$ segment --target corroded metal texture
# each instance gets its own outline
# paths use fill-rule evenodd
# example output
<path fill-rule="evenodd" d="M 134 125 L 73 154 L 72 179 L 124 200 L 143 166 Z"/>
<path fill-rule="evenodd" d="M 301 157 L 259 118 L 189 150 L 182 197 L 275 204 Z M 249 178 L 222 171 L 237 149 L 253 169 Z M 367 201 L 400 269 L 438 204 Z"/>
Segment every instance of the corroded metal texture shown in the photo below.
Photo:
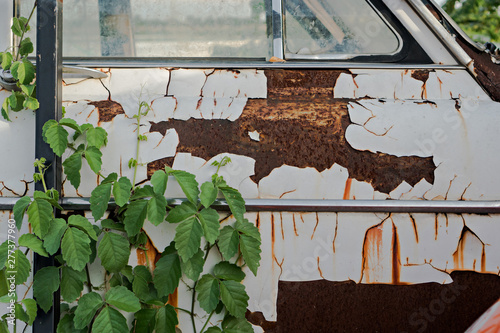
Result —
<path fill-rule="evenodd" d="M 492 304 L 500 297 L 500 277 L 469 272 L 455 272 L 451 274 L 454 282 L 445 285 L 430 283 L 407 286 L 375 285 L 356 284 L 352 281 L 346 282 L 313 281 L 300 283 L 294 282 L 280 282 L 277 302 L 278 314 L 277 329 L 265 331 L 279 333 L 283 332 L 292 333 L 367 332 L 439 332 L 462 333 Z M 247 315 L 250 321 L 255 318 Z"/>

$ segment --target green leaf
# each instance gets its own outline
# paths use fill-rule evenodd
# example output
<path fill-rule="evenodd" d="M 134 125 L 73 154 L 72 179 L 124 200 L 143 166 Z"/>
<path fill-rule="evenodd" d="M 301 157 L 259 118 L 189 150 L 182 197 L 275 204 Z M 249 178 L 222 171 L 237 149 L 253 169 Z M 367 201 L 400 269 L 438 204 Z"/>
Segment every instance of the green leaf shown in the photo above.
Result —
<path fill-rule="evenodd" d="M 176 333 L 176 326 L 179 322 L 178 321 L 177 314 L 173 306 L 168 304 L 158 310 L 156 315 L 156 319 L 155 332 L 160 333 Z"/>
<path fill-rule="evenodd" d="M 68 133 L 64 127 L 60 125 L 55 121 L 53 122 L 48 122 L 43 126 L 44 132 L 43 130 L 43 135 L 45 142 L 49 144 L 52 149 L 57 156 L 61 157 L 67 147 L 68 143 Z"/>
<path fill-rule="evenodd" d="M 148 202 L 147 212 L 148 220 L 156 226 L 162 223 L 165 219 L 167 202 L 165 197 L 161 194 L 155 194 Z"/>
<path fill-rule="evenodd" d="M 53 209 L 51 204 L 45 200 L 35 199 L 27 209 L 28 220 L 32 227 L 35 234 L 39 237 L 43 239 L 47 233 L 52 219 Z"/>
<path fill-rule="evenodd" d="M 102 264 L 106 270 L 113 273 L 118 272 L 127 265 L 129 259 L 130 253 L 130 245 L 127 239 L 119 235 L 114 233 L 108 232 L 104 236 L 99 245 L 98 250 L 98 255 L 101 260 Z"/>
<path fill-rule="evenodd" d="M 100 127 L 92 127 L 87 130 L 87 133 L 86 135 L 88 146 L 97 147 L 95 148 L 99 149 L 107 144 L 107 131 Z"/>
<path fill-rule="evenodd" d="M 85 271 L 77 271 L 67 266 L 63 266 L 61 273 L 61 286 L 60 284 L 61 291 L 61 295 L 64 300 L 69 303 L 74 302 L 80 295 L 84 287 L 84 283 L 87 279 Z"/>
<path fill-rule="evenodd" d="M 198 183 L 196 180 L 194 175 L 185 171 L 177 170 L 171 170 L 167 173 L 174 176 L 188 200 L 195 204 L 197 203 L 198 196 L 199 194 Z"/>
<path fill-rule="evenodd" d="M 79 215 L 71 215 L 68 220 L 68 222 L 69 226 L 73 226 L 83 231 L 92 239 L 96 241 L 97 241 L 97 235 L 94 229 L 94 227 L 89 221 L 86 217 Z"/>
<path fill-rule="evenodd" d="M 219 188 L 227 202 L 232 213 L 236 220 L 243 220 L 246 210 L 245 206 L 245 202 L 240 193 L 236 189 L 229 187 L 221 187 Z"/>
<path fill-rule="evenodd" d="M 213 326 L 211 327 L 210 327 L 203 333 L 223 333 L 221 329 L 219 327 Z"/>
<path fill-rule="evenodd" d="M 178 287 L 181 276 L 181 270 L 179 256 L 174 253 L 164 255 L 157 261 L 153 274 L 153 282 L 155 286 L 158 291 L 158 296 L 162 297 L 167 296 L 175 291 L 176 288 Z"/>
<path fill-rule="evenodd" d="M 9 106 L 9 97 L 5 98 L 3 103 L 2 105 L 1 112 L 2 116 L 5 120 L 10 122 L 11 121 L 8 114 Z"/>
<path fill-rule="evenodd" d="M 54 189 L 50 189 L 52 190 L 47 191 L 47 193 L 40 191 L 35 191 L 33 195 L 33 199 L 39 199 L 44 200 L 48 202 L 54 207 L 55 207 L 60 210 L 64 209 L 58 203 L 59 196 L 58 192 Z"/>
<path fill-rule="evenodd" d="M 225 260 L 229 260 L 236 254 L 238 250 L 239 238 L 238 232 L 231 226 L 225 226 L 221 231 L 218 239 L 218 243 L 219 249 Z"/>
<path fill-rule="evenodd" d="M 100 295 L 95 292 L 92 292 L 85 294 L 79 299 L 77 308 L 75 309 L 74 325 L 76 329 L 81 329 L 89 325 L 94 317 L 96 313 L 104 304 Z"/>
<path fill-rule="evenodd" d="M 33 234 L 24 234 L 19 237 L 18 242 L 19 246 L 23 246 L 28 248 L 42 256 L 46 257 L 50 256 L 49 255 L 45 249 L 44 249 L 42 241 L 37 237 Z"/>
<path fill-rule="evenodd" d="M 68 118 L 63 118 L 59 120 L 59 124 L 63 126 L 66 126 L 71 128 L 77 132 L 81 132 L 81 128 L 80 127 L 74 119 Z"/>
<path fill-rule="evenodd" d="M 140 231 L 144 224 L 144 222 L 147 216 L 148 208 L 148 200 L 137 200 L 132 202 L 127 206 L 127 210 L 125 212 L 124 226 L 128 236 L 131 237 L 137 235 Z"/>
<path fill-rule="evenodd" d="M 67 229 L 67 225 L 63 218 L 55 218 L 50 223 L 49 229 L 44 239 L 44 243 L 43 244 L 49 255 L 53 255 L 57 252 L 60 247 L 61 239 Z"/>
<path fill-rule="evenodd" d="M 218 190 L 214 185 L 212 182 L 206 182 L 201 185 L 201 190 L 200 199 L 201 203 L 205 208 L 209 208 L 214 202 L 217 198 Z"/>
<path fill-rule="evenodd" d="M 52 306 L 53 302 L 53 293 L 58 290 L 60 284 L 59 271 L 58 267 L 51 266 L 47 266 L 42 268 L 38 270 L 34 277 L 33 290 L 33 294 L 39 306 L 43 310 L 47 313 Z"/>
<path fill-rule="evenodd" d="M 73 314 L 66 314 L 58 323 L 56 332 L 59 333 L 87 333 L 87 329 L 86 328 L 82 329 L 76 329 L 74 325 L 74 321 L 75 315 Z"/>
<path fill-rule="evenodd" d="M 61 253 L 63 258 L 70 267 L 78 271 L 83 270 L 90 258 L 91 252 L 90 245 L 90 240 L 86 233 L 76 228 L 68 228 L 65 233 L 62 239 L 61 246 Z"/>
<path fill-rule="evenodd" d="M 148 296 L 150 288 L 148 283 L 152 281 L 152 276 L 147 267 L 141 265 L 134 267 L 134 274 L 132 286 L 132 289 L 135 294 L 140 297 L 140 299 L 144 301 L 148 300 L 147 296 Z"/>
<path fill-rule="evenodd" d="M 29 25 L 28 27 L 26 26 L 28 21 L 26 18 L 22 17 L 13 17 L 13 22 L 11 28 L 12 33 L 18 37 L 22 37 L 23 36 L 23 32 L 25 32 L 29 30 Z"/>
<path fill-rule="evenodd" d="M 193 255 L 187 262 L 181 261 L 181 265 L 182 271 L 188 278 L 194 281 L 198 280 L 199 276 L 203 270 L 204 263 L 204 251 L 198 248 L 198 252 Z"/>
<path fill-rule="evenodd" d="M 198 217 L 200 222 L 203 230 L 204 235 L 207 241 L 212 244 L 216 241 L 218 236 L 220 232 L 219 215 L 214 209 L 210 208 L 205 208 L 200 211 Z"/>
<path fill-rule="evenodd" d="M 166 218 L 166 221 L 170 223 L 178 223 L 184 221 L 189 218 L 190 218 L 198 212 L 197 207 L 192 203 L 188 201 L 184 201 L 180 205 L 175 207 L 171 210 Z"/>
<path fill-rule="evenodd" d="M 148 185 L 146 185 L 141 188 L 136 188 L 133 195 L 131 196 L 131 200 L 141 199 L 143 198 L 150 197 L 154 196 L 155 193 L 153 187 Z"/>
<path fill-rule="evenodd" d="M 2 60 L 1 65 L 4 70 L 8 70 L 12 64 L 13 58 L 12 54 L 9 52 L 3 52 L 2 55 Z"/>
<path fill-rule="evenodd" d="M 219 301 L 220 289 L 219 282 L 216 278 L 209 274 L 204 274 L 196 285 L 197 299 L 200 303 L 200 307 L 208 313 L 210 313 L 215 310 Z"/>
<path fill-rule="evenodd" d="M 114 183 L 113 188 L 113 195 L 115 199 L 116 204 L 121 207 L 125 205 L 129 201 L 131 194 L 132 185 L 130 181 L 127 177 L 121 177 L 118 181 Z"/>
<path fill-rule="evenodd" d="M 101 170 L 102 162 L 101 157 L 102 159 L 102 152 L 97 148 L 93 146 L 90 146 L 86 148 L 85 153 L 85 157 L 87 161 L 88 164 L 93 172 L 97 174 Z"/>
<path fill-rule="evenodd" d="M 8 325 L 6 319 L 1 321 L 0 322 L 0 333 L 10 333 Z"/>
<path fill-rule="evenodd" d="M 120 333 L 127 333 L 129 332 L 126 319 L 120 312 L 110 307 L 105 307 L 99 314 L 96 318 L 93 324 L 92 329 L 93 332 Z"/>
<path fill-rule="evenodd" d="M 261 242 L 253 237 L 249 236 L 245 234 L 240 234 L 240 249 L 245 262 L 248 266 L 254 275 L 257 275 L 257 271 L 260 264 Z"/>
<path fill-rule="evenodd" d="M 20 87 L 23 93 L 24 93 L 28 96 L 33 96 L 34 98 L 36 85 L 34 84 L 31 85 L 20 85 Z"/>
<path fill-rule="evenodd" d="M 0 245 L 0 270 L 2 270 L 4 268 L 7 261 L 8 256 L 9 252 L 8 253 L 9 245 L 9 241 L 7 240 Z M 4 295 L 2 294 L 0 293 L 0 295 Z"/>
<path fill-rule="evenodd" d="M 20 230 L 22 226 L 23 217 L 27 207 L 29 206 L 31 202 L 31 198 L 27 196 L 25 196 L 16 201 L 16 202 L 13 208 L 14 220 L 15 220 L 17 229 Z"/>
<path fill-rule="evenodd" d="M 64 173 L 66 174 L 67 178 L 76 190 L 80 186 L 81 178 L 80 172 L 82 165 L 82 154 L 80 151 L 76 151 L 71 155 L 67 158 L 66 158 L 62 164 L 64 168 Z"/>
<path fill-rule="evenodd" d="M 27 299 L 22 300 L 21 303 L 24 304 L 24 305 L 26 309 L 26 313 L 28 316 L 28 325 L 32 325 L 36 317 L 37 313 L 37 304 L 35 300 L 27 298 Z"/>
<path fill-rule="evenodd" d="M 40 105 L 37 99 L 33 97 L 28 97 L 24 100 L 23 104 L 23 108 L 35 111 L 36 110 L 40 107 Z"/>
<path fill-rule="evenodd" d="M 92 215 L 96 221 L 100 219 L 104 214 L 106 212 L 111 195 L 111 191 L 112 185 L 111 183 L 101 183 L 91 192 L 91 196 L 89 201 L 91 210 L 92 211 Z"/>
<path fill-rule="evenodd" d="M 158 194 L 163 196 L 166 190 L 167 186 L 168 177 L 166 173 L 162 170 L 158 170 L 153 173 L 153 174 L 150 181 L 153 186 L 154 191 Z"/>
<path fill-rule="evenodd" d="M 19 64 L 17 68 L 17 80 L 18 78 L 20 84 L 26 85 L 31 83 L 34 79 L 35 77 L 36 69 L 34 65 L 29 60 L 25 59 L 23 59 Z"/>
<path fill-rule="evenodd" d="M 125 231 L 124 225 L 121 223 L 114 222 L 114 221 L 110 219 L 106 219 L 102 221 L 101 222 L 101 227 L 104 229 L 108 229 L 121 231 Z"/>
<path fill-rule="evenodd" d="M 128 312 L 135 312 L 141 310 L 141 305 L 139 300 L 134 293 L 123 286 L 112 287 L 106 294 L 105 297 L 106 302 L 110 305 L 114 306 L 121 310 Z"/>
<path fill-rule="evenodd" d="M 185 261 L 189 260 L 198 250 L 200 248 L 201 240 L 203 233 L 202 227 L 196 218 L 191 218 L 179 224 L 176 228 L 176 233 L 174 239 L 176 248 L 181 258 Z"/>
<path fill-rule="evenodd" d="M 17 319 L 22 321 L 26 323 L 29 321 L 29 317 L 25 311 L 20 303 L 16 303 L 18 304 L 15 304 L 14 314 Z"/>
<path fill-rule="evenodd" d="M 27 37 L 22 40 L 21 41 L 18 53 L 23 57 L 27 56 L 34 51 L 33 43 L 32 43 L 30 38 L 28 37 Z"/>
<path fill-rule="evenodd" d="M 224 319 L 222 326 L 224 333 L 254 333 L 254 330 L 251 324 L 244 318 L 237 318 L 230 316 L 229 316 Z"/>
<path fill-rule="evenodd" d="M 13 254 L 8 258 L 10 259 L 14 255 L 14 260 L 8 260 L 6 265 L 7 269 L 7 274 L 10 275 L 10 271 L 13 271 L 15 276 L 15 284 L 18 285 L 22 284 L 28 280 L 29 274 L 31 270 L 31 264 L 24 253 L 19 250 L 15 250 Z"/>
<path fill-rule="evenodd" d="M 133 333 L 153 333 L 155 326 L 157 309 L 142 309 L 134 314 L 135 321 L 134 326 Z"/>
<path fill-rule="evenodd" d="M 118 176 L 117 173 L 114 172 L 110 174 L 100 183 L 103 184 L 113 183 L 116 182 L 118 180 Z"/>
<path fill-rule="evenodd" d="M 222 261 L 215 265 L 213 273 L 218 279 L 223 280 L 231 280 L 235 281 L 240 282 L 245 278 L 245 274 L 240 267 L 227 261 Z"/>
<path fill-rule="evenodd" d="M 255 239 L 260 242 L 261 241 L 261 237 L 259 229 L 253 224 L 248 221 L 247 219 L 243 219 L 242 221 L 237 221 L 234 225 L 235 229 L 239 231 L 239 232 L 249 236 Z"/>
<path fill-rule="evenodd" d="M 249 297 L 246 293 L 244 285 L 238 282 L 231 280 L 224 280 L 220 282 L 220 287 L 221 299 L 229 313 L 234 316 L 240 318 L 244 318 L 248 305 L 248 301 Z"/>
<path fill-rule="evenodd" d="M 15 91 L 14 90 L 8 98 L 8 103 L 11 109 L 16 112 L 22 110 L 24 107 L 24 102 L 26 97 L 20 92 Z"/>

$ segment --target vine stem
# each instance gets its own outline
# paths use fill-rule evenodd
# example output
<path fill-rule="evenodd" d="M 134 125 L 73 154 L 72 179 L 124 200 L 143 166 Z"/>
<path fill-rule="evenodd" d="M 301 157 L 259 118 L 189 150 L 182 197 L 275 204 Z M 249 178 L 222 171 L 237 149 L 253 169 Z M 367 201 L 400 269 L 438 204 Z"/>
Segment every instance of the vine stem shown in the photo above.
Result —
<path fill-rule="evenodd" d="M 215 311 L 215 310 L 211 312 L 209 316 L 201 330 L 200 333 L 204 332 L 204 330 L 209 322 L 211 318 Z"/>
<path fill-rule="evenodd" d="M 38 0 L 35 0 L 34 5 L 29 16 L 22 32 L 18 47 L 17 48 L 17 53 L 16 50 L 13 50 L 15 53 L 16 51 L 15 58 L 16 61 L 20 60 L 20 55 L 19 51 L 25 34 L 25 32 L 32 17 L 34 13 L 37 6 Z"/>
<path fill-rule="evenodd" d="M 135 189 L 136 185 L 136 178 L 138 166 L 138 162 L 140 150 L 140 129 L 141 115 L 142 103 L 140 103 L 137 115 L 137 131 L 136 135 L 137 141 L 136 155 L 136 159 L 134 167 L 134 172 L 132 186 L 133 184 L 133 190 Z"/>
<path fill-rule="evenodd" d="M 197 285 L 198 281 L 196 281 L 193 286 L 192 289 L 193 290 L 192 294 L 191 313 L 191 320 L 193 328 L 193 332 L 197 333 L 196 332 L 196 326 L 194 316 L 194 309 L 196 297 L 196 291 L 195 289 Z M 210 251 L 213 246 L 207 243 L 207 247 L 205 255 L 203 261 L 205 263 L 208 257 Z"/>
<path fill-rule="evenodd" d="M 45 171 L 43 170 L 42 169 L 40 165 L 38 167 L 40 175 L 41 175 L 41 180 L 45 193 L 49 192 L 48 191 L 45 181 L 44 176 Z"/>

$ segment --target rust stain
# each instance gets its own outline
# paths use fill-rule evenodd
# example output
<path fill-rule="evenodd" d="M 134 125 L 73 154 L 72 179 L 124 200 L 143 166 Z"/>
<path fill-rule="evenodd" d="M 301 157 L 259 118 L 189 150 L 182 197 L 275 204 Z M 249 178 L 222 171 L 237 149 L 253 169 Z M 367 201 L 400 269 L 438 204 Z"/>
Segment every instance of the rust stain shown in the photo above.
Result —
<path fill-rule="evenodd" d="M 316 222 L 313 232 L 311 236 L 311 240 L 313 239 L 317 228 L 319 223 L 319 217 L 318 212 L 315 213 L 316 217 Z"/>
<path fill-rule="evenodd" d="M 438 232 L 439 226 L 438 215 L 440 214 L 435 214 L 435 240 L 437 240 L 438 236 Z"/>
<path fill-rule="evenodd" d="M 416 222 L 413 216 L 411 215 L 413 214 L 409 214 L 410 219 L 412 222 L 413 227 L 415 234 L 416 243 L 418 243 L 419 242 L 418 233 Z"/>
<path fill-rule="evenodd" d="M 317 257 L 317 263 L 318 271 L 321 277 L 321 278 L 325 279 L 324 275 L 323 277 L 322 271 L 320 267 L 320 257 Z"/>
<path fill-rule="evenodd" d="M 486 257 L 485 248 L 485 244 L 483 244 L 481 256 L 481 272 L 486 272 Z"/>
<path fill-rule="evenodd" d="M 245 316 L 248 321 L 252 324 L 258 326 L 259 326 L 267 333 L 276 333 L 279 331 L 276 331 L 277 327 L 277 322 L 271 321 L 267 321 L 264 316 L 262 312 L 252 312 L 249 310 L 247 310 Z"/>
<path fill-rule="evenodd" d="M 172 294 L 169 294 L 168 299 L 168 304 L 169 304 L 176 308 L 178 307 L 178 288 L 176 288 Z M 176 311 L 177 312 L 178 312 L 177 308 Z"/>
<path fill-rule="evenodd" d="M 295 213 L 292 214 L 293 220 L 293 222 L 294 232 L 296 236 L 299 236 L 297 230 L 295 217 Z"/>
<path fill-rule="evenodd" d="M 346 182 L 343 198 L 344 200 L 348 200 L 350 196 L 350 192 L 351 188 L 352 178 L 348 178 Z"/>
<path fill-rule="evenodd" d="M 363 266 L 361 281 L 364 277 L 367 283 L 373 282 L 371 279 L 373 278 L 370 273 L 375 271 L 376 267 L 380 261 L 381 257 L 383 242 L 382 238 L 383 236 L 382 222 L 380 224 L 370 228 L 365 235 L 365 239 L 363 245 L 363 257 L 362 268 Z"/>
<path fill-rule="evenodd" d="M 261 213 L 257 212 L 256 222 L 256 226 L 259 230 L 260 232 L 260 214 Z"/>
<path fill-rule="evenodd" d="M 99 118 L 98 123 L 111 121 L 116 115 L 125 113 L 121 104 L 111 100 L 104 100 L 100 101 L 96 101 L 87 103 L 96 107 L 98 112 Z"/>
<path fill-rule="evenodd" d="M 280 212 L 280 217 L 281 231 L 283 241 L 285 239 L 284 235 L 283 220 L 282 213 L 280 210 L 279 214 Z"/>
<path fill-rule="evenodd" d="M 400 258 L 400 247 L 399 240 L 397 232 L 397 229 L 394 223 L 392 223 L 392 231 L 393 235 L 392 244 L 392 273 L 393 271 L 392 279 L 392 283 L 396 285 L 401 283 L 400 282 L 401 261 Z"/>
<path fill-rule="evenodd" d="M 423 82 L 422 87 L 421 98 L 423 99 L 427 99 L 426 83 L 429 77 L 429 70 L 413 70 L 411 74 L 411 77 L 415 79 Z"/>
<path fill-rule="evenodd" d="M 218 120 L 190 119 L 186 121 L 173 119 L 151 124 L 151 132 L 156 131 L 165 134 L 168 129 L 174 128 L 179 136 L 178 152 L 186 152 L 207 160 L 223 152 L 244 155 L 256 159 L 255 174 L 251 179 L 257 183 L 274 169 L 285 164 L 301 168 L 313 167 L 321 172 L 336 163 L 348 169 L 350 178 L 371 183 L 376 190 L 388 194 L 404 180 L 413 186 L 424 177 L 431 185 L 434 181 L 435 166 L 431 158 L 409 157 L 398 157 L 380 153 L 376 154 L 366 151 L 359 151 L 352 148 L 345 139 L 345 130 L 351 123 L 349 118 L 347 106 L 350 100 L 333 98 L 333 87 L 342 71 L 328 70 L 267 70 L 268 99 L 249 99 L 241 115 L 236 121 Z M 148 164 L 148 174 L 152 174 L 160 164 L 171 163 L 172 159 L 162 159 Z M 260 142 L 252 141 L 247 132 L 257 128 L 261 134 Z"/>
<path fill-rule="evenodd" d="M 277 260 L 275 254 L 275 226 L 274 215 L 275 214 L 271 213 L 271 238 L 272 252 L 272 256 L 273 260 L 277 262 Z"/>
<path fill-rule="evenodd" d="M 333 254 L 334 253 L 336 252 L 335 243 L 337 235 L 338 227 L 338 213 L 336 213 L 336 224 L 334 236 L 332 243 Z"/>

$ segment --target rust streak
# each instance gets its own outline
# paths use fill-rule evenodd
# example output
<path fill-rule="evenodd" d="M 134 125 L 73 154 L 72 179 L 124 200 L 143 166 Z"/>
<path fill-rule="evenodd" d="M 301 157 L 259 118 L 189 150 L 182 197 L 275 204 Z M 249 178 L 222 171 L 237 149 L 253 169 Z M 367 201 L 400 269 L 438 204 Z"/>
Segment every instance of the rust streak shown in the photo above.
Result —
<path fill-rule="evenodd" d="M 400 275 L 401 267 L 400 252 L 399 248 L 400 248 L 399 240 L 397 232 L 397 229 L 393 221 L 392 225 L 393 227 L 393 236 L 392 253 L 393 259 L 392 270 L 393 274 L 392 279 L 393 284 L 397 285 L 400 284 Z"/>
<path fill-rule="evenodd" d="M 316 217 L 316 224 L 314 228 L 313 232 L 311 236 L 311 240 L 313 239 L 318 225 L 319 223 L 319 217 L 318 212 L 315 213 Z"/>
<path fill-rule="evenodd" d="M 439 224 L 438 215 L 440 214 L 435 214 L 435 240 L 437 240 L 438 236 L 438 232 Z"/>
<path fill-rule="evenodd" d="M 317 265 L 320 276 L 324 279 L 326 278 L 323 275 L 322 271 L 320 267 L 320 258 L 318 255 L 317 260 Z"/>
<path fill-rule="evenodd" d="M 412 222 L 413 227 L 415 234 L 416 243 L 418 243 L 419 242 L 418 233 L 416 222 L 413 216 L 411 215 L 413 214 L 409 214 L 409 216 Z"/>
<path fill-rule="evenodd" d="M 283 220 L 282 213 L 281 211 L 279 212 L 280 214 L 281 231 L 283 241 L 285 239 L 284 235 Z"/>
<path fill-rule="evenodd" d="M 338 213 L 336 213 L 336 224 L 334 236 L 332 243 L 333 254 L 334 252 L 335 254 L 336 249 L 335 248 L 335 243 L 337 235 L 338 225 Z"/>
<path fill-rule="evenodd" d="M 297 230 L 295 217 L 295 213 L 292 213 L 293 221 L 294 232 L 296 236 L 299 236 Z"/>
<path fill-rule="evenodd" d="M 486 272 L 486 257 L 485 248 L 485 244 L 483 244 L 481 258 L 481 272 Z"/>
<path fill-rule="evenodd" d="M 348 178 L 346 182 L 345 187 L 343 198 L 343 200 L 348 200 L 350 196 L 350 192 L 351 188 L 352 178 Z"/>

